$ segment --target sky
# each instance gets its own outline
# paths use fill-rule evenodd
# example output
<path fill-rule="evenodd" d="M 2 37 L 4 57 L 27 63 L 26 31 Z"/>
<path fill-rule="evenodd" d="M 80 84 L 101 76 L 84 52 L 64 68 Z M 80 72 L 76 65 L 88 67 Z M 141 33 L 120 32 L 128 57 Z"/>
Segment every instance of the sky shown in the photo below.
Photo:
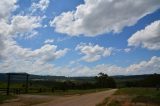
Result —
<path fill-rule="evenodd" d="M 160 73 L 160 0 L 0 0 L 0 73 L 15 72 L 25 72 L 30 74 L 45 75 L 68 76 L 94 76 L 101 72 L 111 75 L 132 75 Z"/>

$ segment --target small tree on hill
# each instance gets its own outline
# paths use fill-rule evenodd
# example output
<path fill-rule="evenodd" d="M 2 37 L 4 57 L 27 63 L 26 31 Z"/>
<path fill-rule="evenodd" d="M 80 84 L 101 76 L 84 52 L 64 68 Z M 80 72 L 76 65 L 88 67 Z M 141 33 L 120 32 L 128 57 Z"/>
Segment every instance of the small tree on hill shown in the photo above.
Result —
<path fill-rule="evenodd" d="M 97 86 L 103 88 L 115 88 L 116 86 L 116 84 L 113 78 L 109 77 L 108 75 L 103 73 L 99 73 L 98 76 L 95 77 Z"/>

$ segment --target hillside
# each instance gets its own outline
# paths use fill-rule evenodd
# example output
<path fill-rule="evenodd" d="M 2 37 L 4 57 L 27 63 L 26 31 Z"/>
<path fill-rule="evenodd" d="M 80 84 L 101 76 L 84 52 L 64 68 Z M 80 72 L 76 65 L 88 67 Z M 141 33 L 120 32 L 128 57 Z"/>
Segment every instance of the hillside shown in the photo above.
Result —
<path fill-rule="evenodd" d="M 31 74 L 29 77 L 30 80 L 50 80 L 48 81 L 54 80 L 61 81 L 68 80 L 83 81 L 87 81 L 91 82 L 89 81 L 94 81 L 94 76 L 86 77 L 73 77 L 57 76 L 50 76 L 46 75 L 48 76 L 35 75 Z M 120 77 L 120 75 L 116 76 L 110 76 L 113 77 L 116 81 L 120 82 L 119 81 L 121 82 L 122 81 L 130 81 L 141 80 L 145 78 L 146 78 L 152 74 L 147 74 L 145 75 L 131 75 L 125 76 L 121 75 Z M 7 79 L 7 75 L 4 73 L 0 73 L 0 81 L 6 81 Z M 25 77 L 23 76 L 14 76 L 13 75 L 12 80 L 23 80 L 21 81 L 25 80 Z"/>

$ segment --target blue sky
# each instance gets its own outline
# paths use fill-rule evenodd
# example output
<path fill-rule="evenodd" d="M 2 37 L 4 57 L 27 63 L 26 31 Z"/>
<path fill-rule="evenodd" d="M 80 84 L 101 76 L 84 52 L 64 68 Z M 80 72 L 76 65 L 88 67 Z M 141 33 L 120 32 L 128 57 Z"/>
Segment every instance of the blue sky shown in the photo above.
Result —
<path fill-rule="evenodd" d="M 5 6 L 0 8 L 4 12 L 0 12 L 0 23 L 3 25 L 0 28 L 0 50 L 2 51 L 0 54 L 0 66 L 2 70 L 1 72 L 25 72 L 33 74 L 48 75 L 80 76 L 92 76 L 102 72 L 112 75 L 117 75 L 160 73 L 160 4 L 159 0 L 140 0 L 140 2 L 128 0 L 123 0 L 119 1 L 113 0 L 98 0 L 100 1 L 92 0 L 66 0 L 26 0 L 28 1 L 20 0 L 1 0 L 0 4 Z"/>

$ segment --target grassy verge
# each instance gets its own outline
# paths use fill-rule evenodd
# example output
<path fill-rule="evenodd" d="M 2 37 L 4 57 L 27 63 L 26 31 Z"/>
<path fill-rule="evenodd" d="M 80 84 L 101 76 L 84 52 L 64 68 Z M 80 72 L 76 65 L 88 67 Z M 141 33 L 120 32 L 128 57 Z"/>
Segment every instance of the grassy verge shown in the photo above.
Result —
<path fill-rule="evenodd" d="M 103 101 L 103 102 L 100 103 L 95 106 L 121 106 L 121 103 L 119 101 L 115 100 L 113 100 L 109 102 L 109 98 L 105 98 Z"/>
<path fill-rule="evenodd" d="M 108 103 L 108 99 L 110 98 L 105 98 L 102 102 L 96 105 L 97 106 L 104 106 Z"/>
<path fill-rule="evenodd" d="M 140 103 L 147 103 L 156 104 L 160 105 L 160 91 L 158 91 L 154 88 L 121 88 L 123 89 L 119 89 L 115 94 L 116 95 L 128 95 L 132 97 L 132 100 L 131 101 L 135 103 L 139 102 Z"/>
<path fill-rule="evenodd" d="M 48 92 L 34 93 L 30 93 L 28 94 L 32 94 L 45 95 L 72 95 L 79 94 L 80 95 L 90 93 L 98 92 L 108 90 L 110 89 L 106 88 L 104 89 L 96 89 L 82 90 L 70 90 L 64 91 L 58 90 L 60 91 L 57 90 L 53 92 Z"/>
<path fill-rule="evenodd" d="M 116 95 L 124 94 L 123 95 L 125 94 L 128 95 L 155 95 L 159 93 L 160 93 L 160 91 L 158 91 L 154 88 L 122 88 L 118 90 L 117 90 L 115 94 Z"/>
<path fill-rule="evenodd" d="M 15 96 L 9 95 L 9 96 L 2 94 L 0 94 L 0 104 L 4 102 L 6 100 L 12 99 L 17 97 Z"/>
<path fill-rule="evenodd" d="M 116 100 L 112 100 L 109 104 L 106 105 L 108 106 L 122 106 L 120 102 Z"/>

